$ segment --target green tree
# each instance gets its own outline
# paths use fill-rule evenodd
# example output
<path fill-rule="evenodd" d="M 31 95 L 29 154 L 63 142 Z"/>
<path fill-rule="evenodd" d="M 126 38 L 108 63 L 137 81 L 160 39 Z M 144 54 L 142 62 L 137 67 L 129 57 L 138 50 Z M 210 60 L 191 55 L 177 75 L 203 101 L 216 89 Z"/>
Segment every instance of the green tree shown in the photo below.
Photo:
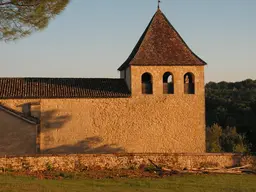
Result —
<path fill-rule="evenodd" d="M 245 136 L 238 133 L 237 132 L 235 127 L 227 127 L 224 129 L 220 126 L 217 124 L 215 124 L 210 127 L 207 127 L 206 132 L 206 140 L 207 152 L 249 152 L 249 146 L 247 143 Z"/>
<path fill-rule="evenodd" d="M 63 11 L 69 2 L 69 0 L 0 0 L 0 40 L 5 41 L 18 39 L 26 36 L 31 34 L 32 32 L 39 31 L 47 27 L 50 20 Z"/>
<path fill-rule="evenodd" d="M 249 147 L 247 143 L 244 135 L 238 134 L 235 127 L 227 127 L 223 130 L 222 134 L 223 133 L 221 137 L 221 142 L 222 150 L 225 152 L 247 152 L 249 151 Z"/>
<path fill-rule="evenodd" d="M 206 132 L 206 142 L 207 152 L 221 152 L 221 147 L 220 140 L 222 133 L 222 129 L 219 125 L 215 124 L 213 126 L 209 127 L 207 127 Z"/>
<path fill-rule="evenodd" d="M 225 129 L 227 127 L 236 127 L 236 131 L 241 135 L 245 135 L 251 145 L 251 151 L 256 151 L 256 139 L 255 141 L 256 133 L 256 80 L 248 79 L 238 82 L 220 82 L 218 83 L 210 82 L 206 84 L 206 117 L 207 127 L 211 127 L 215 123 L 216 123 Z M 231 149 L 228 150 L 231 151 Z"/>

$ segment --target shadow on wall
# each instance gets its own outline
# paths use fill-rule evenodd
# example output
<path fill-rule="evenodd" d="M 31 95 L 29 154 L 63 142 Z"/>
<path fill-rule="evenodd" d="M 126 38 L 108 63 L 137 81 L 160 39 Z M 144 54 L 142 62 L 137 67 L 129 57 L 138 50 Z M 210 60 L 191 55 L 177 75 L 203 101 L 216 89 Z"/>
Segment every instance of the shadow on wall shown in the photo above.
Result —
<path fill-rule="evenodd" d="M 24 103 L 20 105 L 16 106 L 22 108 L 22 111 L 23 115 L 27 117 L 28 119 L 33 118 L 37 118 L 40 120 L 42 129 L 41 131 L 49 131 L 47 130 L 62 128 L 65 123 L 71 120 L 71 116 L 69 115 L 59 115 L 59 111 L 57 110 L 50 110 L 42 112 L 40 110 L 40 103 L 38 102 L 31 102 L 29 103 Z"/>
<path fill-rule="evenodd" d="M 0 114 L 0 156 L 7 155 L 24 155 L 35 154 L 36 152 L 36 125 L 25 121 L 21 118 L 19 118 L 19 113 L 16 114 L 18 115 L 12 115 L 16 112 L 11 113 L 11 114 L 1 109 Z M 31 122 L 33 121 L 32 119 Z"/>
<path fill-rule="evenodd" d="M 105 144 L 103 138 L 94 136 L 96 137 L 89 137 L 83 140 L 71 145 L 68 144 L 40 151 L 41 153 L 46 154 L 83 154 L 100 154 L 121 153 L 126 151 L 122 148 L 114 144 Z M 41 130 L 40 128 L 41 133 L 45 133 L 53 131 L 61 131 L 61 127 L 62 129 L 66 123 L 72 120 L 71 114 L 64 114 L 57 110 L 50 110 L 42 112 L 40 111 L 40 107 L 34 107 L 39 105 L 36 103 L 26 103 L 19 106 L 23 108 L 23 114 L 28 117 L 35 117 L 35 113 L 40 119 L 40 124 Z M 44 135 L 43 140 L 44 144 L 51 146 L 54 142 L 55 144 L 55 139 L 51 133 Z M 26 113 L 27 111 L 31 111 L 31 113 Z M 35 145 L 36 147 L 36 142 Z"/>
<path fill-rule="evenodd" d="M 42 151 L 42 153 L 47 154 L 79 154 L 102 154 L 121 153 L 126 151 L 123 148 L 119 147 L 114 144 L 106 145 L 108 144 L 101 145 L 101 144 L 103 141 L 103 139 L 99 137 L 89 137 L 84 140 L 80 141 L 77 143 L 73 145 L 64 145 L 54 148 L 49 149 Z"/>
<path fill-rule="evenodd" d="M 59 129 L 63 127 L 65 123 L 66 123 L 72 119 L 70 115 L 58 115 L 58 111 L 56 110 L 48 110 L 50 111 L 41 112 L 41 128 L 44 128 L 40 130 L 43 132 L 46 132 L 51 130 L 54 129 Z"/>
<path fill-rule="evenodd" d="M 40 102 L 27 102 L 29 103 L 24 103 L 20 105 L 15 106 L 18 108 L 21 108 L 21 112 L 22 112 L 24 116 L 29 117 L 33 116 L 32 117 L 40 118 Z"/>

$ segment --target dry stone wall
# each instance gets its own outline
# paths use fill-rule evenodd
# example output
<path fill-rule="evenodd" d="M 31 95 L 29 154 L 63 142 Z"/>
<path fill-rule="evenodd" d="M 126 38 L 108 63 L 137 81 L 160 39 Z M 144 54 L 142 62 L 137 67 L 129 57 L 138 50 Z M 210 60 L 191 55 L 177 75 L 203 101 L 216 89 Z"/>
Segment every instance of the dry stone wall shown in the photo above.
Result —
<path fill-rule="evenodd" d="M 61 155 L 28 156 L 12 157 L 0 157 L 0 170 L 12 170 L 17 171 L 21 170 L 38 171 L 50 170 L 67 171 L 81 171 L 89 169 L 99 168 L 104 169 L 127 169 L 144 167 L 150 165 L 149 159 L 159 165 L 163 165 L 168 168 L 177 169 L 183 170 L 184 169 L 216 167 L 222 168 L 243 165 L 250 163 L 256 165 L 256 156 L 244 156 L 241 154 L 210 154 L 204 153 L 206 154 L 113 154 L 89 155 L 84 154 Z"/>

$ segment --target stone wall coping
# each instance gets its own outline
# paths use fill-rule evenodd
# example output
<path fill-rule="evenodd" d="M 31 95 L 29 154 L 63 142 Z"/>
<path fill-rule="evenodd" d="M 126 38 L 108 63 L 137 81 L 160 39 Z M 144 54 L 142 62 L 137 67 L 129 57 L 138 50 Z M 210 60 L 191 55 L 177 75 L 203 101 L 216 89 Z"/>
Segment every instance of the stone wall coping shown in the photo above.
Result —
<path fill-rule="evenodd" d="M 21 157 L 28 158 L 32 157 L 30 158 L 36 157 L 34 158 L 41 157 L 57 157 L 74 156 L 93 157 L 114 157 L 112 156 L 120 157 L 139 156 L 242 156 L 246 155 L 255 156 L 256 154 L 244 153 L 123 153 L 119 153 L 117 154 L 43 154 L 25 155 L 12 155 L 0 156 L 0 158 L 23 158 Z"/>

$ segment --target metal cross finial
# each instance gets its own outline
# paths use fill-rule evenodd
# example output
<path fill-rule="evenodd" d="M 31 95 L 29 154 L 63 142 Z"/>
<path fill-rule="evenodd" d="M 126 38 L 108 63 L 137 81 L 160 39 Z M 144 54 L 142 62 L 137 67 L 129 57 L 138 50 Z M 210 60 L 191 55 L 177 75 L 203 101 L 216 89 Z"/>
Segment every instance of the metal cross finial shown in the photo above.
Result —
<path fill-rule="evenodd" d="M 158 0 L 158 10 L 160 7 L 161 0 Z"/>

